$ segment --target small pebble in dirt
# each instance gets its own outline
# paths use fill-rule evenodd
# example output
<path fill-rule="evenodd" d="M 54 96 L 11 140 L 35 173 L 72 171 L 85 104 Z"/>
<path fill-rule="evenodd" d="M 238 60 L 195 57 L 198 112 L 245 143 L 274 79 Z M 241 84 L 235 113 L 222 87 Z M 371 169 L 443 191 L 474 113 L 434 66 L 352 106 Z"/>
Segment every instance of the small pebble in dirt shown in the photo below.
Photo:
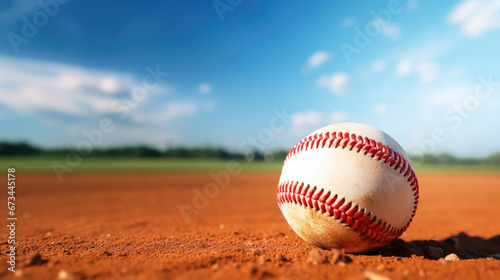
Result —
<path fill-rule="evenodd" d="M 376 267 L 377 269 L 377 270 L 381 271 L 385 270 L 386 267 L 384 266 L 386 265 L 380 264 Z"/>
<path fill-rule="evenodd" d="M 212 265 L 211 269 L 212 268 L 214 270 L 220 269 L 219 268 L 219 264 L 215 263 L 217 264 Z"/>
<path fill-rule="evenodd" d="M 259 255 L 261 254 L 261 251 L 257 249 L 253 249 L 253 254 L 258 256 Z"/>
<path fill-rule="evenodd" d="M 219 226 L 219 227 L 221 230 L 224 229 L 224 225 L 222 224 L 220 225 Z"/>
<path fill-rule="evenodd" d="M 426 274 L 424 270 L 419 270 L 419 275 L 422 277 L 426 277 Z"/>
<path fill-rule="evenodd" d="M 252 276 L 257 274 L 258 272 L 258 268 L 254 265 L 250 265 L 245 268 L 245 269 L 248 275 Z"/>
<path fill-rule="evenodd" d="M 444 253 L 442 249 L 441 248 L 427 245 L 423 247 L 424 255 L 426 258 L 436 260 L 444 257 Z"/>
<path fill-rule="evenodd" d="M 333 264 L 343 263 L 343 264 L 351 262 L 351 258 L 348 256 L 342 251 L 338 249 L 331 249 L 330 252 L 330 263 Z"/>
<path fill-rule="evenodd" d="M 48 262 L 47 260 L 43 259 L 41 255 L 38 253 L 33 253 L 27 256 L 26 264 L 27 266 L 42 265 Z"/>
<path fill-rule="evenodd" d="M 456 254 L 452 253 L 448 255 L 444 258 L 445 260 L 446 261 L 459 261 L 460 259 Z"/>
<path fill-rule="evenodd" d="M 110 256 L 113 254 L 109 253 L 111 252 L 105 251 L 101 254 L 104 256 Z"/>
<path fill-rule="evenodd" d="M 450 263 L 443 258 L 441 258 L 437 260 L 439 261 L 439 262 L 444 265 L 448 265 Z"/>
<path fill-rule="evenodd" d="M 285 260 L 284 256 L 280 253 L 276 253 L 275 258 L 276 261 L 278 262 L 283 261 Z"/>
<path fill-rule="evenodd" d="M 268 260 L 268 258 L 267 260 L 264 256 L 260 256 L 258 259 L 259 264 L 262 265 Z"/>
<path fill-rule="evenodd" d="M 57 276 L 57 280 L 72 280 L 75 278 L 65 270 L 61 270 L 61 272 L 60 270 Z"/>
<path fill-rule="evenodd" d="M 364 277 L 369 280 L 389 280 L 391 279 L 387 277 L 373 272 L 367 271 L 364 272 Z"/>
<path fill-rule="evenodd" d="M 310 263 L 311 264 L 316 265 L 327 262 L 327 259 L 325 255 L 317 249 L 314 249 L 309 252 L 309 256 L 307 260 L 306 259 L 306 263 Z"/>

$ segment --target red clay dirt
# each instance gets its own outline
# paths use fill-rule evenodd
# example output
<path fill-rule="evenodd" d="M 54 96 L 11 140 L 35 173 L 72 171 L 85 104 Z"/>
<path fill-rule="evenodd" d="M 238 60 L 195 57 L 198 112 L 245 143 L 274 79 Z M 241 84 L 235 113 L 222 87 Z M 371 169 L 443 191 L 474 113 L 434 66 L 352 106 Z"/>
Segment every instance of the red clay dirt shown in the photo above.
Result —
<path fill-rule="evenodd" d="M 500 279 L 500 261 L 489 256 L 500 254 L 500 208 L 498 202 L 500 195 L 500 175 L 439 175 L 417 174 L 420 185 L 420 202 L 414 221 L 397 242 L 380 250 L 363 254 L 349 254 L 332 265 L 335 252 L 320 250 L 304 242 L 289 227 L 278 208 L 276 200 L 276 189 L 280 173 L 243 173 L 231 176 L 227 187 L 210 189 L 209 198 L 192 201 L 198 191 L 203 193 L 208 183 L 213 188 L 217 182 L 207 173 L 164 173 L 75 174 L 66 176 L 61 184 L 53 174 L 17 174 L 17 210 L 16 243 L 18 255 L 15 274 L 7 270 L 8 232 L 5 225 L 1 231 L 2 255 L 0 278 L 9 279 L 215 279 L 469 279 Z M 436 260 L 425 246 L 441 251 L 444 256 L 453 251 L 461 259 L 457 261 Z M 4 204 L 4 223 L 7 216 L 6 189 L 1 196 Z M 192 211 L 186 221 L 181 213 L 180 206 Z M 7 181 L 4 174 L 1 179 Z"/>

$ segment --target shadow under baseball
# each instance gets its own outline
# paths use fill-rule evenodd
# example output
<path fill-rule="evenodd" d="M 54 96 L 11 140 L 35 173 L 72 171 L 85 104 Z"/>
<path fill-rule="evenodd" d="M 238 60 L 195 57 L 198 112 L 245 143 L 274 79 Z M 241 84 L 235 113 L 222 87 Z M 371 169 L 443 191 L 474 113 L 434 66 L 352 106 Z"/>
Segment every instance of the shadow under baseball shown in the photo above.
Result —
<path fill-rule="evenodd" d="M 362 254 L 369 255 L 396 256 L 401 257 L 410 257 L 413 255 L 422 256 L 428 259 L 438 259 L 448 257 L 450 261 L 457 257 L 449 254 L 455 254 L 458 258 L 463 259 L 495 258 L 500 260 L 500 234 L 488 239 L 480 237 L 470 236 L 466 233 L 462 232 L 457 235 L 449 237 L 440 241 L 434 240 L 417 240 L 406 242 L 401 239 L 397 239 L 382 248 L 368 252 Z"/>

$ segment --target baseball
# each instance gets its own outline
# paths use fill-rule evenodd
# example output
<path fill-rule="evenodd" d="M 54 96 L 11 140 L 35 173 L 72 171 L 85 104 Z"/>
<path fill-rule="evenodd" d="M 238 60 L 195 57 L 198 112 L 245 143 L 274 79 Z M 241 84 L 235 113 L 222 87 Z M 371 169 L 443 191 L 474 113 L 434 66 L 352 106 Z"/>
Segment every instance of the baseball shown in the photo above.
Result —
<path fill-rule="evenodd" d="M 341 123 L 324 127 L 310 134 L 294 146 L 285 159 L 277 191 L 278 204 L 287 222 L 298 235 L 307 242 L 325 249 L 338 248 L 350 253 L 367 251 L 384 246 L 398 237 L 407 229 L 415 214 L 419 197 L 418 182 L 409 158 L 400 145 L 392 138 L 382 131 L 368 125 L 355 123 Z"/>

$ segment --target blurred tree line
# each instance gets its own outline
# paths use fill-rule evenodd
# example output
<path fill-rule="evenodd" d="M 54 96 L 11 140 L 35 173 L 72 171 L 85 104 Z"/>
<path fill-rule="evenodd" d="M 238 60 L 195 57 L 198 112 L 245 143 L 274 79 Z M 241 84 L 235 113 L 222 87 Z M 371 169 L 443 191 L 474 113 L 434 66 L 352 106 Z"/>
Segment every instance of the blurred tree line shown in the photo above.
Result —
<path fill-rule="evenodd" d="M 252 151 L 249 153 L 232 152 L 222 148 L 192 147 L 172 147 L 165 150 L 161 150 L 151 147 L 143 145 L 138 146 L 124 147 L 116 147 L 93 149 L 89 155 L 87 151 L 75 151 L 83 155 L 93 157 L 134 157 L 157 158 L 174 158 L 197 159 L 221 159 L 267 161 L 283 161 L 288 153 L 288 150 L 280 150 L 271 152 L 263 153 L 259 151 Z M 500 165 L 500 151 L 484 158 L 458 158 L 449 154 L 426 154 L 418 156 L 410 156 L 414 163 L 450 165 Z M 66 156 L 70 150 L 61 148 L 51 149 L 42 149 L 26 143 L 16 143 L 0 142 L 0 156 Z"/>
<path fill-rule="evenodd" d="M 137 146 L 121 147 L 116 147 L 93 149 L 90 154 L 86 151 L 74 150 L 80 154 L 89 157 L 133 157 L 156 158 L 175 158 L 198 159 L 223 159 L 242 160 L 249 159 L 259 161 L 283 161 L 289 151 L 276 151 L 272 153 L 264 153 L 257 151 L 250 151 L 247 153 L 232 152 L 222 148 L 194 147 L 173 147 L 165 150 L 161 150 L 151 147 L 142 145 Z M 56 148 L 54 149 L 42 149 L 26 143 L 16 143 L 0 142 L 0 156 L 67 156 L 69 149 Z"/>
<path fill-rule="evenodd" d="M 455 165 L 500 165 L 500 152 L 496 152 L 484 158 L 458 158 L 452 155 L 446 153 L 440 154 L 425 154 L 418 156 L 410 156 L 413 162 L 417 162 L 427 164 Z"/>

